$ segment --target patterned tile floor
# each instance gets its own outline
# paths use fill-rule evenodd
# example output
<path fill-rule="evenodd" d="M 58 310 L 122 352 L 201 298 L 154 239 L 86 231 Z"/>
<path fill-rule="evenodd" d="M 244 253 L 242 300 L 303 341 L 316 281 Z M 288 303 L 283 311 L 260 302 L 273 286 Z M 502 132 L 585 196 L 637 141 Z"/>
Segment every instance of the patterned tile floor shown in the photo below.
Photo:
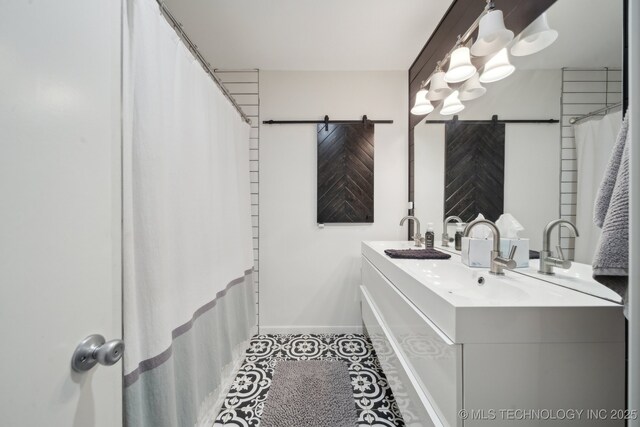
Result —
<path fill-rule="evenodd" d="M 325 334 L 297 335 L 257 335 L 253 337 L 244 362 L 236 377 L 217 417 L 215 426 L 258 426 L 273 374 L 275 364 L 278 359 L 289 360 L 341 360 L 347 362 L 358 416 L 358 426 L 401 426 L 405 425 L 391 390 L 370 341 L 365 335 L 353 334 Z"/>

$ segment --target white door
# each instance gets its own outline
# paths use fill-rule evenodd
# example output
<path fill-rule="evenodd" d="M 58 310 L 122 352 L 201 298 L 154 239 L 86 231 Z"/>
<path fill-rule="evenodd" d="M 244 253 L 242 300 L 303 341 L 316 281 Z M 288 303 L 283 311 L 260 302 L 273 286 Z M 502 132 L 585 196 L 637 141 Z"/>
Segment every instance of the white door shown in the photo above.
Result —
<path fill-rule="evenodd" d="M 84 375 L 71 372 L 70 360 L 76 345 L 89 334 L 99 333 L 108 339 L 121 338 L 120 194 L 120 78 L 121 6 L 118 0 L 0 0 L 0 425 L 13 427 L 52 426 L 119 426 L 122 422 L 121 361 L 112 367 L 97 366 Z"/>

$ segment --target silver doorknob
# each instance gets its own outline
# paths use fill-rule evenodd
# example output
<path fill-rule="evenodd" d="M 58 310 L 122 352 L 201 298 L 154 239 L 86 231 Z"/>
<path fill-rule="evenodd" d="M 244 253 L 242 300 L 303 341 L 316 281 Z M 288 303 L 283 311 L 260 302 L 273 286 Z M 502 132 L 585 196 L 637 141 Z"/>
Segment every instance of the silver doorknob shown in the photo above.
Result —
<path fill-rule="evenodd" d="M 95 334 L 87 337 L 78 345 L 72 357 L 72 367 L 75 371 L 80 372 L 88 371 L 98 363 L 107 366 L 111 366 L 120 360 L 124 351 L 124 342 L 118 339 L 105 342 L 105 338 L 101 335 Z"/>

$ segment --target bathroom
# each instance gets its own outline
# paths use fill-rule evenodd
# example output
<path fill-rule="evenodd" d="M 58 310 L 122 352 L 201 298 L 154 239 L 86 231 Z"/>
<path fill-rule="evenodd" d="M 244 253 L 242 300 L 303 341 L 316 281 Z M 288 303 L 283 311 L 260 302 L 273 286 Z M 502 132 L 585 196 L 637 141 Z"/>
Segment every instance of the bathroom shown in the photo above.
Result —
<path fill-rule="evenodd" d="M 0 402 L 1 426 L 145 427 L 150 426 L 640 426 L 640 233 L 639 137 L 632 127 L 640 121 L 640 6 L 636 1 L 551 0 L 259 1 L 185 0 L 13 0 L 0 3 L 1 109 L 0 317 L 3 335 Z"/>

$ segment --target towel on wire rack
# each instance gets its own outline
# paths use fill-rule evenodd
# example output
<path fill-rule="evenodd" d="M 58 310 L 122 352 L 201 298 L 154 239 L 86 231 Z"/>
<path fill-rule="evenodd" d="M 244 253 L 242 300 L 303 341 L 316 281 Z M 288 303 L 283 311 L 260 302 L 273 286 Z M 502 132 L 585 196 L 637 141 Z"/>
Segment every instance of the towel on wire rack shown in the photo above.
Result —
<path fill-rule="evenodd" d="M 628 272 L 629 256 L 629 146 L 628 142 L 629 118 L 627 111 L 618 135 L 617 139 L 595 202 L 594 211 L 594 222 L 602 231 L 593 262 L 593 278 L 621 295 L 625 303 L 625 316 L 627 312 Z"/>

